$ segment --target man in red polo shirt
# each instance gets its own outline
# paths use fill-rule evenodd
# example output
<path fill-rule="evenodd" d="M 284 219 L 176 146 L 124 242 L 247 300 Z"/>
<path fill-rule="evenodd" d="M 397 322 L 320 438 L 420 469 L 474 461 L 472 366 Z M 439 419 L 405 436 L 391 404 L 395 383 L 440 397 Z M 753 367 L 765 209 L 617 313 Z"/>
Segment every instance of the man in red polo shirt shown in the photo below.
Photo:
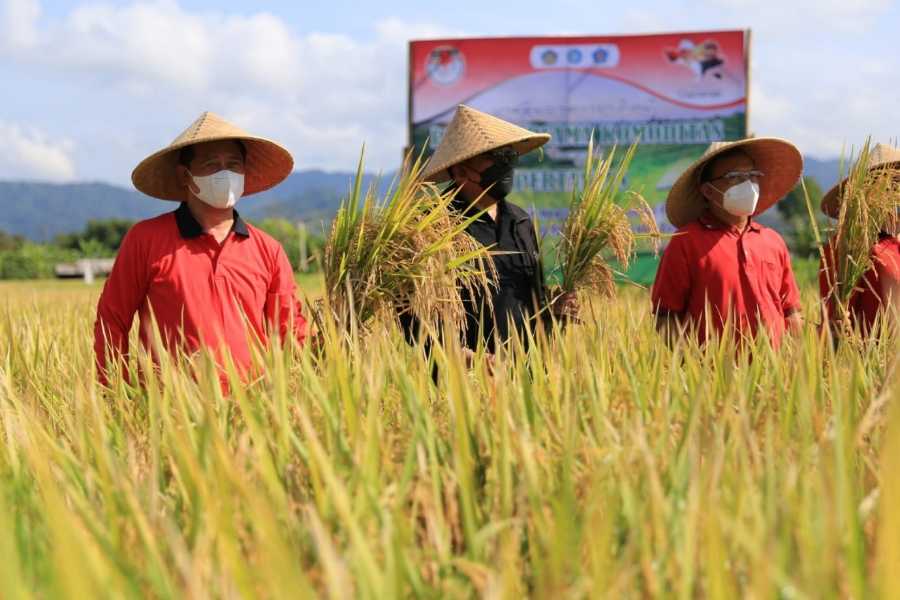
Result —
<path fill-rule="evenodd" d="M 860 279 L 850 297 L 846 307 L 851 326 L 856 327 L 865 335 L 875 332 L 878 315 L 897 321 L 900 316 L 900 213 L 896 212 L 880 224 L 879 236 L 871 251 L 871 267 Z M 834 330 L 841 319 L 836 300 L 837 274 L 834 253 L 835 240 L 833 238 L 825 247 L 819 275 L 820 293 L 825 304 L 827 320 Z M 877 143 L 868 156 L 867 172 L 879 175 L 883 174 L 893 179 L 895 191 L 900 189 L 900 148 Z M 846 178 L 826 192 L 822 202 L 822 210 L 829 217 L 838 219 L 844 199 Z M 900 192 L 895 197 L 895 207 L 900 204 Z"/>
<path fill-rule="evenodd" d="M 799 330 L 802 324 L 800 299 L 786 245 L 778 233 L 755 222 L 752 218 L 768 209 L 796 184 L 802 171 L 802 157 L 790 142 L 773 138 L 753 138 L 729 143 L 716 143 L 676 181 L 667 198 L 667 217 L 679 229 L 665 249 L 652 291 L 652 304 L 658 327 L 669 339 L 688 330 L 697 335 L 701 343 L 730 327 L 738 339 L 749 339 L 756 335 L 761 324 L 777 346 L 786 330 Z"/>
<path fill-rule="evenodd" d="M 282 247 L 272 238 L 244 221 L 233 207 L 240 197 L 272 188 L 291 172 L 294 162 L 287 150 L 274 142 L 248 134 L 211 113 L 205 113 L 169 145 L 141 162 L 131 176 L 136 189 L 152 197 L 181 202 L 176 210 L 134 225 L 125 237 L 98 304 L 95 328 L 95 351 L 101 381 L 106 382 L 109 362 L 127 357 L 129 332 L 136 312 L 140 320 L 139 338 L 143 347 L 151 348 L 154 319 L 165 348 L 170 352 L 183 351 L 190 354 L 207 347 L 221 359 L 228 352 L 241 372 L 246 374 L 251 364 L 251 346 L 257 342 L 265 344 L 273 334 L 283 338 L 292 335 L 302 342 L 306 334 L 306 324 L 295 296 L 294 273 Z"/>

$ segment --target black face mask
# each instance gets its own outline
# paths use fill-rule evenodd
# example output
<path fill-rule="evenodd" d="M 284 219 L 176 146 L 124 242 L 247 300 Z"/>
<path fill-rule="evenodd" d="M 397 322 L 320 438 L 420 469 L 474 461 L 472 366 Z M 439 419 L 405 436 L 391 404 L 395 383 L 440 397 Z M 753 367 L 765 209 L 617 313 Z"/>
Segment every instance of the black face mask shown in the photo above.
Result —
<path fill-rule="evenodd" d="M 498 199 L 503 199 L 512 191 L 513 183 L 514 165 L 504 162 L 496 162 L 486 169 L 480 174 L 481 178 L 480 185 L 491 196 Z"/>

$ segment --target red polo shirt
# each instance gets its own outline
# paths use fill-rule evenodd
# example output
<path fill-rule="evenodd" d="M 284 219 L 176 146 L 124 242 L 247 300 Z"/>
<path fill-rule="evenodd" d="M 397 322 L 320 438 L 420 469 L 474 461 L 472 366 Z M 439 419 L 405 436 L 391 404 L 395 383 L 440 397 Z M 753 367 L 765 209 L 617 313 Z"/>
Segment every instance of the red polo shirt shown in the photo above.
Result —
<path fill-rule="evenodd" d="M 864 333 L 870 332 L 884 303 L 882 294 L 883 278 L 890 278 L 900 281 L 900 240 L 895 236 L 882 235 L 879 241 L 872 249 L 873 266 L 863 276 L 849 300 L 849 309 L 851 317 Z M 829 322 L 835 322 L 838 318 L 836 307 L 831 289 L 836 279 L 836 273 L 832 240 L 825 246 L 824 261 L 820 263 L 819 281 L 820 293 L 826 305 Z"/>
<path fill-rule="evenodd" d="M 191 353 L 205 346 L 217 352 L 229 351 L 237 366 L 245 372 L 250 365 L 252 340 L 268 341 L 269 334 L 277 328 L 282 338 L 292 332 L 301 343 L 306 336 L 306 324 L 295 296 L 295 283 L 291 266 L 281 245 L 265 233 L 245 223 L 235 211 L 233 229 L 221 245 L 203 229 L 183 203 L 176 211 L 138 223 L 131 228 L 123 240 L 112 271 L 99 300 L 95 328 L 95 352 L 101 376 L 105 381 L 105 366 L 109 354 L 128 355 L 128 335 L 135 313 L 140 315 L 139 339 L 144 348 L 150 348 L 152 338 L 151 308 L 165 346 L 170 351 L 179 348 Z"/>
<path fill-rule="evenodd" d="M 777 346 L 786 329 L 786 317 L 801 307 L 799 293 L 792 270 L 789 253 L 783 240 L 777 232 L 751 221 L 743 231 L 721 223 L 709 214 L 682 227 L 670 241 L 663 254 L 652 292 L 652 307 L 659 315 L 677 315 L 694 325 L 701 342 L 709 338 L 705 314 L 709 307 L 709 321 L 715 332 L 722 333 L 729 318 L 739 337 L 754 336 L 761 321 Z"/>

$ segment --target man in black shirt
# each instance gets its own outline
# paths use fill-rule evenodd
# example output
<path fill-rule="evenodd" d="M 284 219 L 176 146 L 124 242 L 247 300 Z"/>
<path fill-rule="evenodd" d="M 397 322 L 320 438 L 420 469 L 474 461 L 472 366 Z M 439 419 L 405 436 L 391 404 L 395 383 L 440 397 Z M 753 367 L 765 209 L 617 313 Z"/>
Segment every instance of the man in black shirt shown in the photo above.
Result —
<path fill-rule="evenodd" d="M 460 104 L 441 141 L 425 169 L 424 178 L 437 183 L 448 182 L 458 190 L 453 206 L 461 213 L 471 215 L 484 211 L 465 231 L 477 241 L 490 249 L 497 272 L 489 304 L 484 297 L 468 295 L 464 297 L 467 314 L 463 341 L 470 352 L 483 342 L 487 351 L 492 353 L 516 332 L 523 333 L 528 323 L 534 328 L 539 321 L 549 322 L 551 312 L 559 318 L 576 316 L 577 303 L 573 294 L 567 294 L 554 299 L 548 298 L 534 224 L 526 211 L 505 199 L 512 189 L 514 168 L 520 156 L 541 146 L 550 139 L 549 135 L 532 132 Z"/>

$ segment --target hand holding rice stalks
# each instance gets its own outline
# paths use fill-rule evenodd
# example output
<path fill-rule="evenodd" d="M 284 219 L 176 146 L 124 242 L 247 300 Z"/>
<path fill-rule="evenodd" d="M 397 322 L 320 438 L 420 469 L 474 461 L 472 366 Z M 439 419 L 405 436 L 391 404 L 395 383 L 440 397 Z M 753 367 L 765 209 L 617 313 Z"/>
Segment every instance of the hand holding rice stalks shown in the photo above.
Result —
<path fill-rule="evenodd" d="M 849 318 L 848 308 L 850 299 L 865 274 L 872 266 L 872 249 L 878 241 L 880 231 L 897 218 L 897 212 L 900 208 L 900 183 L 897 179 L 897 169 L 869 169 L 870 155 L 872 151 L 871 140 L 867 140 L 849 173 L 841 191 L 841 199 L 835 232 L 831 244 L 835 262 L 834 271 L 826 271 L 829 277 L 835 276 L 837 281 L 829 282 L 843 321 Z"/>
<path fill-rule="evenodd" d="M 624 178 L 638 145 L 631 146 L 614 172 L 612 168 L 615 156 L 615 148 L 605 157 L 595 155 L 591 141 L 586 158 L 583 189 L 574 189 L 569 207 L 569 214 L 562 228 L 559 249 L 562 278 L 561 287 L 563 292 L 575 292 L 586 287 L 611 297 L 615 291 L 613 270 L 607 261 L 611 253 L 623 268 L 627 268 L 633 255 L 637 239 L 646 237 L 658 242 L 660 233 L 651 208 L 638 193 L 629 191 L 624 194 L 625 203 L 617 203 Z M 638 234 L 633 231 L 628 210 L 634 210 L 648 233 Z"/>
<path fill-rule="evenodd" d="M 363 160 L 361 156 L 354 185 L 348 198 L 344 200 L 334 219 L 324 251 L 324 269 L 327 304 L 338 323 L 348 328 L 356 324 L 365 327 L 374 318 L 394 319 L 400 313 L 408 312 L 422 321 L 434 324 L 438 322 L 461 328 L 465 315 L 461 294 L 463 290 L 473 293 L 490 285 L 490 269 L 494 268 L 485 249 L 464 232 L 471 220 L 452 211 L 453 192 L 441 193 L 434 185 L 421 180 L 423 166 L 421 154 L 414 162 L 408 154 L 401 171 L 381 202 L 377 200 L 374 187 L 362 193 Z"/>

